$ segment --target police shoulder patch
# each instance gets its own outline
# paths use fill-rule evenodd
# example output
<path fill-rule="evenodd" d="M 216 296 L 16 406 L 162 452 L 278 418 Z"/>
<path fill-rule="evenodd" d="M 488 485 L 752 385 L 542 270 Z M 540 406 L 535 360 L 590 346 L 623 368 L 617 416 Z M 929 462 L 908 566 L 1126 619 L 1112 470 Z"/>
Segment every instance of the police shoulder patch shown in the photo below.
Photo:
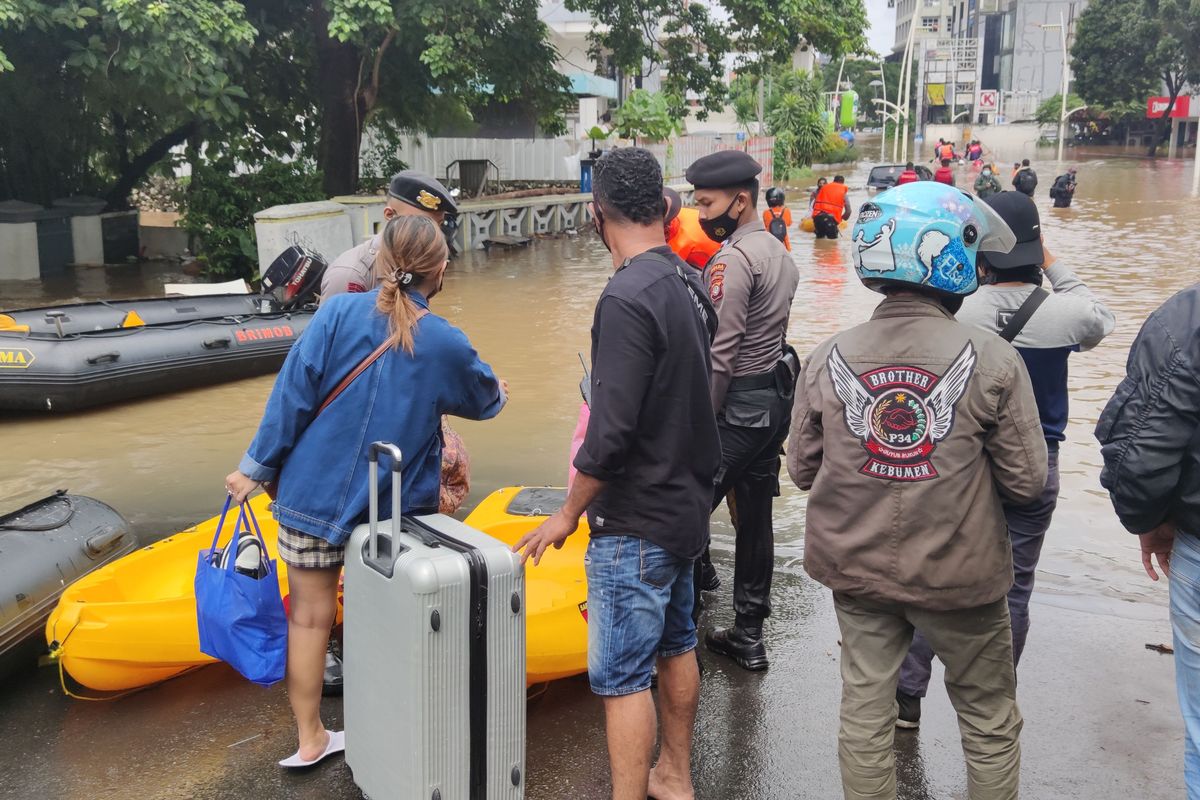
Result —
<path fill-rule="evenodd" d="M 709 270 L 709 289 L 710 299 L 715 303 L 719 302 L 723 299 L 724 293 L 724 275 L 726 268 L 726 264 L 722 262 L 713 265 Z"/>

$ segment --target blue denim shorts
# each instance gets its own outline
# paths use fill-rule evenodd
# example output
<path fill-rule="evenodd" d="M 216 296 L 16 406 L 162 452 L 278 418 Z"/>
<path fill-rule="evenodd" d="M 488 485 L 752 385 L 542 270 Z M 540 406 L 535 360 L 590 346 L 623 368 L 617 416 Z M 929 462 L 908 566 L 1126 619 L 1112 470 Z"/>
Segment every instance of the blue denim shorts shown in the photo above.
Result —
<path fill-rule="evenodd" d="M 592 692 L 604 696 L 621 696 L 649 690 L 655 659 L 677 656 L 695 649 L 697 642 L 696 628 L 692 619 L 693 597 L 693 561 L 679 558 L 646 540 L 630 536 L 593 536 L 584 557 L 588 585 L 588 671 Z"/>

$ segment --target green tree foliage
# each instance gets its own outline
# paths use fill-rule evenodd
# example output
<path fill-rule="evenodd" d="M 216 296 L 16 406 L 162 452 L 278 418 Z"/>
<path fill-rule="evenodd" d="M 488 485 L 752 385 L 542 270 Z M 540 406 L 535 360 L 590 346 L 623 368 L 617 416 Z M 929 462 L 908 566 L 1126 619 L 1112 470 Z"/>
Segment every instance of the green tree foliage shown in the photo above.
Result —
<path fill-rule="evenodd" d="M 777 65 L 789 62 L 794 51 L 802 47 L 813 47 L 835 56 L 865 48 L 866 15 L 862 0 L 716 0 L 710 10 L 700 3 L 680 3 L 673 0 L 566 0 L 568 9 L 590 13 L 598 21 L 591 35 L 594 57 L 609 52 L 612 63 L 627 74 L 645 76 L 654 66 L 665 70 L 664 91 L 680 105 L 676 112 L 682 117 L 682 103 L 690 91 L 700 99 L 700 118 L 725 106 L 726 94 L 724 79 L 726 54 L 738 53 L 738 73 L 766 76 Z M 738 113 L 749 120 L 744 107 Z"/>
<path fill-rule="evenodd" d="M 1165 91 L 1172 107 L 1184 85 L 1200 83 L 1200 0 L 1092 0 L 1079 19 L 1071 52 L 1076 90 L 1086 102 L 1100 106 L 1116 107 L 1125 104 L 1144 104 L 1147 97 Z M 1161 124 L 1161 135 L 1149 149 L 1152 156 L 1169 129 L 1169 110 Z"/>
<path fill-rule="evenodd" d="M 470 119 L 469 108 L 486 105 L 539 120 L 545 129 L 561 129 L 566 82 L 554 69 L 556 57 L 534 0 L 444 0 L 436 4 L 389 0 L 0 0 L 0 102 L 6 110 L 22 109 L 19 122 L 0 130 L 0 194 L 44 201 L 72 192 L 104 193 L 114 207 L 124 203 L 132 186 L 180 145 L 188 142 L 191 160 L 230 155 L 250 167 L 282 156 L 316 158 L 327 194 L 351 193 L 358 188 L 360 146 L 366 124 L 374 120 L 385 130 L 427 130 L 446 119 Z"/>
<path fill-rule="evenodd" d="M 639 140 L 662 141 L 681 132 L 680 118 L 673 114 L 674 106 L 666 95 L 641 89 L 633 91 L 612 115 L 614 130 L 621 138 Z"/>
<path fill-rule="evenodd" d="M 537 0 L 442 0 L 436 4 L 410 0 L 311 0 L 309 4 L 314 24 L 316 64 L 315 84 L 323 118 L 318 156 L 327 194 L 353 193 L 358 183 L 358 150 L 366 123 L 373 117 L 406 128 L 426 129 L 432 115 L 454 103 L 467 108 L 485 103 L 536 116 L 546 129 L 561 130 L 567 82 L 555 69 L 557 54 L 549 43 Z"/>
<path fill-rule="evenodd" d="M 1 0 L 0 13 L 0 62 L 6 71 L 0 83 L 0 100 L 11 123 L 0 134 L 0 186 L 5 194 L 44 203 L 59 195 L 85 191 L 105 194 L 111 205 L 121 205 L 137 181 L 177 145 L 210 126 L 228 125 L 239 119 L 248 95 L 236 78 L 248 60 L 256 35 L 241 3 L 194 0 L 139 2 L 132 0 L 69 0 L 65 2 Z"/>
<path fill-rule="evenodd" d="M 793 71 L 778 73 L 770 84 L 765 101 L 767 131 L 777 139 L 776 152 L 776 171 L 782 175 L 794 168 L 810 165 L 824 149 L 829 128 L 823 116 L 820 75 Z M 784 144 L 779 146 L 780 138 Z"/>
<path fill-rule="evenodd" d="M 253 232 L 253 213 L 275 205 L 309 201 L 320 196 L 320 180 L 317 174 L 300 162 L 284 163 L 276 161 L 264 164 L 257 172 L 236 174 L 236 165 L 231 159 L 223 158 L 196 168 L 190 184 L 187 209 L 181 224 L 193 239 L 201 243 L 200 256 L 209 277 L 222 279 L 253 278 L 257 271 L 257 249 Z"/>

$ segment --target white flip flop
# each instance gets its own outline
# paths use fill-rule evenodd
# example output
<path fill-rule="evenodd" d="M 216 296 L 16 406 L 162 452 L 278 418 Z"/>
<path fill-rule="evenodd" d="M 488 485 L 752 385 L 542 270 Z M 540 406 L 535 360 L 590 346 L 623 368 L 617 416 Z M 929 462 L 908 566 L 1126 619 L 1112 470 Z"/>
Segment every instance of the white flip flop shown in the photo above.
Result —
<path fill-rule="evenodd" d="M 299 751 L 290 757 L 278 762 L 281 767 L 293 769 L 310 767 L 315 765 L 330 755 L 345 751 L 345 738 L 344 731 L 328 731 L 328 742 L 326 748 L 318 757 L 306 761 L 299 756 Z"/>

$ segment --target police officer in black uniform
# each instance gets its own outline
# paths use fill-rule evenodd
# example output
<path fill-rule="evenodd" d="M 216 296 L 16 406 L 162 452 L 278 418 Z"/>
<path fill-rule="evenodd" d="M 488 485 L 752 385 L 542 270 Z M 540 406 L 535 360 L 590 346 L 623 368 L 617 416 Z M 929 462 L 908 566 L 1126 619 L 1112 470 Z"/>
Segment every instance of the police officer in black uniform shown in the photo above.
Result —
<path fill-rule="evenodd" d="M 706 634 L 708 649 L 730 657 L 747 670 L 766 670 L 769 661 L 762 640 L 763 621 L 770 613 L 769 595 L 774 564 L 772 513 L 773 498 L 779 494 L 780 453 L 788 432 L 800 361 L 785 339 L 792 300 L 798 284 L 798 271 L 784 245 L 766 230 L 757 211 L 760 165 L 742 151 L 723 151 L 696 160 L 685 174 L 695 189 L 695 201 L 706 234 L 723 245 L 704 269 L 704 281 L 719 318 L 712 350 L 712 399 L 721 437 L 722 463 L 715 481 L 714 508 L 731 492 L 736 539 L 734 587 L 735 626 Z M 696 582 L 698 615 L 701 568 L 698 560 Z"/>

